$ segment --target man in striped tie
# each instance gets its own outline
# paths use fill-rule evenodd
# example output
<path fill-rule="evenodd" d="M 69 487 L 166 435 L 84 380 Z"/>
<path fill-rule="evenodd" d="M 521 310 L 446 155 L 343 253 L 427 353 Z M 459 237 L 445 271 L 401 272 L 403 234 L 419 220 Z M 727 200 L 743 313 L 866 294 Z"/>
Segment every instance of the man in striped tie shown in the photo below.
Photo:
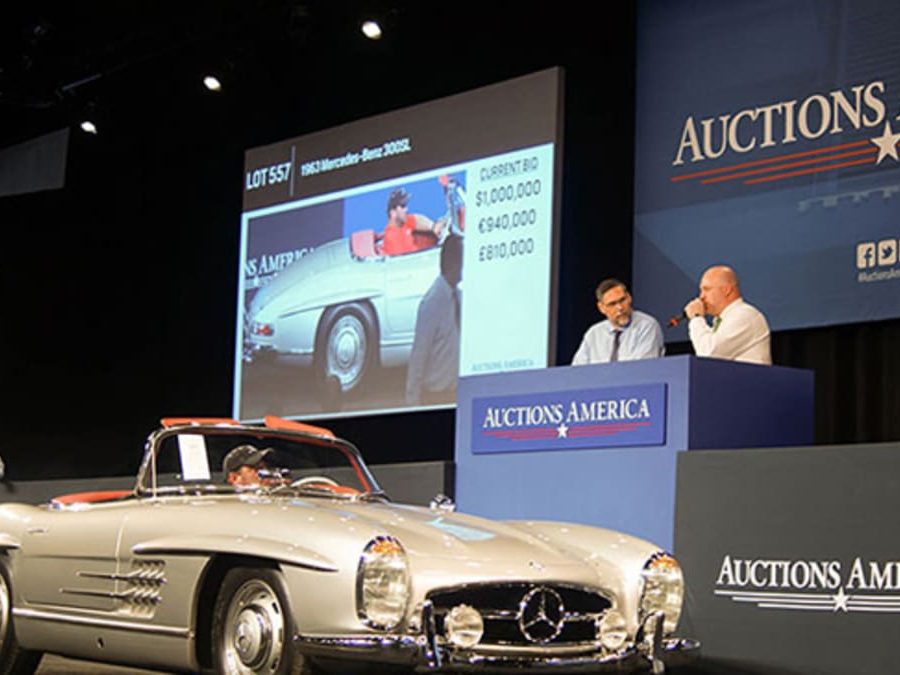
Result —
<path fill-rule="evenodd" d="M 663 356 L 665 350 L 662 332 L 658 322 L 651 316 L 633 308 L 631 295 L 623 282 L 612 278 L 601 281 L 596 290 L 597 308 L 607 319 L 591 326 L 585 334 L 580 346 L 573 359 L 572 365 L 579 365 L 651 358 Z"/>

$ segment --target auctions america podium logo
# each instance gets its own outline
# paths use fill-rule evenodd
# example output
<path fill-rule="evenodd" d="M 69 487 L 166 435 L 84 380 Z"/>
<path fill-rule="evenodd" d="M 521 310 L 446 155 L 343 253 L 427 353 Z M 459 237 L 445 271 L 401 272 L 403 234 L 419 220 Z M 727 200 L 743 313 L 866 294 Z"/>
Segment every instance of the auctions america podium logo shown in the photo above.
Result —
<path fill-rule="evenodd" d="M 695 181 L 702 186 L 734 181 L 753 185 L 854 166 L 877 165 L 887 158 L 900 162 L 897 146 L 900 135 L 893 130 L 884 99 L 886 87 L 882 80 L 867 83 L 823 93 L 813 93 L 797 99 L 780 101 L 702 119 L 689 116 L 684 119 L 672 162 L 672 167 L 692 166 L 692 171 L 671 176 L 672 183 Z M 754 150 L 789 146 L 799 140 L 814 141 L 850 132 L 871 129 L 870 136 L 845 143 L 825 144 L 821 147 L 752 159 Z M 709 168 L 710 160 L 744 157 L 741 163 Z"/>
<path fill-rule="evenodd" d="M 871 560 L 856 556 L 847 566 L 840 560 L 766 559 L 740 559 L 726 555 L 722 561 L 716 581 L 715 595 L 727 597 L 735 602 L 752 604 L 761 609 L 839 612 L 900 613 L 900 561 Z"/>
<path fill-rule="evenodd" d="M 471 447 L 473 452 L 511 452 L 528 449 L 560 449 L 661 445 L 665 444 L 665 417 L 666 383 L 650 383 L 637 385 L 473 398 Z"/>

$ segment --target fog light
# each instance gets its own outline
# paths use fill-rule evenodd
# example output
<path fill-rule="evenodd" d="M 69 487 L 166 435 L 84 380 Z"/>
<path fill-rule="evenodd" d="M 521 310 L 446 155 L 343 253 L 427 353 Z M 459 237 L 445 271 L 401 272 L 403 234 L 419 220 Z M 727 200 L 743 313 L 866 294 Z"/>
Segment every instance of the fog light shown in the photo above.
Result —
<path fill-rule="evenodd" d="M 453 608 L 446 617 L 444 622 L 447 639 L 456 646 L 464 648 L 472 647 L 480 641 L 484 631 L 484 625 L 480 613 L 472 607 L 463 604 Z"/>
<path fill-rule="evenodd" d="M 603 647 L 612 651 L 617 650 L 623 646 L 626 641 L 628 636 L 626 622 L 624 616 L 620 613 L 614 610 L 610 609 L 604 615 L 600 621 L 598 627 L 600 640 Z"/>

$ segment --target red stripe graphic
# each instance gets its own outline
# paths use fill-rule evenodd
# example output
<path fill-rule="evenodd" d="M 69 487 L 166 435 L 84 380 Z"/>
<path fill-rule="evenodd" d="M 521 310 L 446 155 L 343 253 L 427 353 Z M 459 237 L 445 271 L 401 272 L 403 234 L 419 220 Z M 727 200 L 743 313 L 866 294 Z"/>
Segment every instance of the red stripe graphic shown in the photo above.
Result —
<path fill-rule="evenodd" d="M 570 428 L 568 435 L 572 437 L 601 436 L 610 435 L 614 435 L 622 432 L 633 431 L 641 426 L 649 426 L 651 422 L 635 422 L 631 423 L 626 423 L 610 425 L 597 425 L 583 426 Z"/>
<path fill-rule="evenodd" d="M 861 140 L 850 143 L 763 159 L 750 161 L 725 167 L 721 167 L 674 176 L 670 178 L 670 182 L 681 182 L 693 179 L 700 179 L 699 184 L 706 185 L 745 178 L 743 184 L 748 185 L 770 182 L 808 174 L 873 163 L 879 148 L 871 147 L 871 140 Z M 863 155 L 862 159 L 840 162 L 836 161 Z M 810 166 L 796 171 L 784 171 L 788 169 L 794 169 L 802 166 Z M 863 148 L 850 152 L 842 152 L 854 148 Z M 760 174 L 772 174 L 765 176 L 750 178 Z"/>
<path fill-rule="evenodd" d="M 563 437 L 578 438 L 597 436 L 609 436 L 624 432 L 632 431 L 642 426 L 650 426 L 650 421 L 639 422 L 613 423 L 568 427 L 567 436 Z M 492 431 L 483 431 L 485 435 L 516 441 L 559 438 L 558 427 L 537 427 L 535 428 Z"/>
<path fill-rule="evenodd" d="M 494 431 L 488 431 L 482 432 L 483 434 L 500 438 L 505 438 L 511 440 L 522 440 L 545 439 L 553 438 L 559 435 L 555 427 L 549 428 L 540 428 L 516 430 Z"/>
<path fill-rule="evenodd" d="M 801 166 L 826 162 L 831 162 L 835 160 L 862 155 L 866 155 L 871 156 L 877 154 L 877 148 L 873 147 L 870 149 L 855 150 L 855 151 L 803 160 L 779 165 L 738 172 L 701 180 L 701 184 L 709 184 L 742 178 L 753 175 L 786 169 L 795 168 Z M 816 167 L 806 172 L 807 173 L 829 169 L 834 167 Z M 872 160 L 867 159 L 859 163 L 865 163 Z"/>
<path fill-rule="evenodd" d="M 749 185 L 773 181 L 816 172 L 821 171 L 841 168 L 866 164 L 871 162 L 870 158 L 848 162 L 840 163 L 835 165 L 813 169 L 809 169 L 791 172 L 753 179 L 745 181 L 745 184 Z"/>

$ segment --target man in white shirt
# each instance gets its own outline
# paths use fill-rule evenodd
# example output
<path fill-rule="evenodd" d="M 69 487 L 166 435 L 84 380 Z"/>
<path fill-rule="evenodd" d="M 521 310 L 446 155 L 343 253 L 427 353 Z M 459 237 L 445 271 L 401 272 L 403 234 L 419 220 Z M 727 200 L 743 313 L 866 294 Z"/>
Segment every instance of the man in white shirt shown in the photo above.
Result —
<path fill-rule="evenodd" d="M 726 266 L 714 266 L 706 270 L 701 279 L 699 297 L 688 302 L 683 311 L 689 320 L 689 333 L 695 352 L 699 356 L 705 356 L 767 365 L 771 365 L 770 331 L 766 319 L 760 311 L 743 300 L 737 276 L 733 270 Z M 705 320 L 704 315 L 713 316 L 712 326 Z"/>

